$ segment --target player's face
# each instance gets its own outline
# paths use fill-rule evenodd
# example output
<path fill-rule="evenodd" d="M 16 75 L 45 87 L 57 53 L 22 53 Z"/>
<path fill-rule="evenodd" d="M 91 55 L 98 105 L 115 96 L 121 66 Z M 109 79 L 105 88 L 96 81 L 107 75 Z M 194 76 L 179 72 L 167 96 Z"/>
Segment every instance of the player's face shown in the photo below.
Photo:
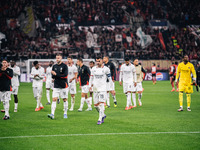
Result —
<path fill-rule="evenodd" d="M 101 67 L 103 63 L 102 59 L 96 59 L 96 62 L 97 66 Z"/>
<path fill-rule="evenodd" d="M 15 62 L 11 61 L 13 62 L 10 63 L 12 68 L 13 67 L 15 66 Z"/>
<path fill-rule="evenodd" d="M 130 61 L 125 61 L 125 64 L 128 65 L 129 65 Z"/>
<path fill-rule="evenodd" d="M 39 68 L 39 64 L 36 64 L 35 67 L 37 70 Z"/>
<path fill-rule="evenodd" d="M 69 64 L 73 63 L 72 62 L 72 59 L 71 58 L 67 58 Z"/>
<path fill-rule="evenodd" d="M 8 67 L 8 62 L 6 61 L 2 61 L 2 65 L 4 68 Z"/>
<path fill-rule="evenodd" d="M 50 67 L 54 65 L 53 64 L 55 63 L 51 62 L 49 64 Z"/>
<path fill-rule="evenodd" d="M 139 63 L 138 59 L 134 60 L 134 65 L 138 65 Z"/>
<path fill-rule="evenodd" d="M 108 58 L 106 57 L 104 57 L 103 60 L 104 63 L 108 61 Z"/>
<path fill-rule="evenodd" d="M 90 68 L 91 68 L 95 65 L 92 63 L 89 64 Z"/>
<path fill-rule="evenodd" d="M 188 56 L 187 55 L 185 56 L 184 57 L 183 61 L 186 62 L 190 61 L 189 60 Z"/>
<path fill-rule="evenodd" d="M 62 60 L 62 56 L 56 56 L 56 61 L 59 65 L 60 64 Z"/>

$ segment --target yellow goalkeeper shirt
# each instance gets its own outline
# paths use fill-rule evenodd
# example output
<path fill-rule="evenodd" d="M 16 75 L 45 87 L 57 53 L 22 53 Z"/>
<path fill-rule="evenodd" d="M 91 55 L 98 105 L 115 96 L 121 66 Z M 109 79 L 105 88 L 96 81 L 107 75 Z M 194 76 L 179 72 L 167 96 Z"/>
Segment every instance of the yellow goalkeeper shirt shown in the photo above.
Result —
<path fill-rule="evenodd" d="M 197 80 L 196 79 L 196 74 L 193 64 L 189 62 L 186 64 L 183 63 L 185 62 L 181 62 L 178 66 L 176 77 L 176 79 L 177 81 L 179 77 L 179 80 L 181 83 L 187 83 L 185 84 L 190 83 L 191 83 L 192 80 L 191 73 L 193 74 L 193 79 Z M 180 79 L 179 76 L 179 74 L 180 75 Z"/>

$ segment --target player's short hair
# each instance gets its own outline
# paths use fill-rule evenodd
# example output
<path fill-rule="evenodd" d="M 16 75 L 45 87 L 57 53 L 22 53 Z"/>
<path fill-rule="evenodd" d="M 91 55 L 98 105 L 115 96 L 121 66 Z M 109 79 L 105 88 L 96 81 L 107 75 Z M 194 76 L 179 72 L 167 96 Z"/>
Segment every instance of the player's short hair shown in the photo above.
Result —
<path fill-rule="evenodd" d="M 59 53 L 57 53 L 56 56 L 61 56 L 61 57 L 63 56 Z"/>
<path fill-rule="evenodd" d="M 136 58 L 132 61 L 138 60 L 138 58 Z"/>
<path fill-rule="evenodd" d="M 102 59 L 102 57 L 101 56 L 97 56 L 96 59 Z"/>
<path fill-rule="evenodd" d="M 34 61 L 33 64 L 35 67 L 39 62 L 38 61 Z"/>
<path fill-rule="evenodd" d="M 175 62 L 175 65 L 178 65 L 178 62 Z"/>
<path fill-rule="evenodd" d="M 174 62 L 171 63 L 174 64 Z"/>
<path fill-rule="evenodd" d="M 8 60 L 7 59 L 3 59 L 2 62 L 4 61 L 8 62 Z"/>
<path fill-rule="evenodd" d="M 77 60 L 81 62 L 83 62 L 82 58 L 78 58 Z"/>
<path fill-rule="evenodd" d="M 109 61 L 109 57 L 107 56 L 103 56 L 106 57 Z"/>
<path fill-rule="evenodd" d="M 130 60 L 127 56 L 125 59 L 125 61 L 129 61 Z"/>
<path fill-rule="evenodd" d="M 71 56 L 66 57 L 72 59 L 74 58 Z"/>
<path fill-rule="evenodd" d="M 95 62 L 93 61 L 91 61 L 88 63 L 95 64 Z"/>
<path fill-rule="evenodd" d="M 54 61 L 50 61 L 50 63 L 54 64 Z"/>
<path fill-rule="evenodd" d="M 157 64 L 153 63 L 153 67 L 154 66 Z"/>

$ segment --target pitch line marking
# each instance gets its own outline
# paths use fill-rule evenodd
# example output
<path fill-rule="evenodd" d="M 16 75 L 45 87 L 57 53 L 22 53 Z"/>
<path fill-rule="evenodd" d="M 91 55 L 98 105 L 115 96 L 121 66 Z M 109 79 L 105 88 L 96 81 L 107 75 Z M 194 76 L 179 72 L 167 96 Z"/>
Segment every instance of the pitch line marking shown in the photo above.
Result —
<path fill-rule="evenodd" d="M 41 135 L 25 136 L 14 136 L 0 137 L 0 141 L 2 139 L 8 139 L 23 138 L 31 138 L 46 137 L 67 137 L 82 136 L 98 136 L 113 135 L 149 135 L 164 134 L 200 134 L 200 131 L 195 131 L 193 132 L 140 132 L 124 133 L 98 133 L 82 134 L 62 134 L 58 135 L 60 134 L 56 135 Z"/>

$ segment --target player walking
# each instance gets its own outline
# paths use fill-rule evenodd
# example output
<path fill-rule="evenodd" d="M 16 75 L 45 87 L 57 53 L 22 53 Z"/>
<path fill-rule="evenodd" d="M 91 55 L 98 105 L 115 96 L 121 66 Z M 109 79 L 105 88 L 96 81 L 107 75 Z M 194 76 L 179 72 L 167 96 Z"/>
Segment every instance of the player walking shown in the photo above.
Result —
<path fill-rule="evenodd" d="M 152 67 L 152 72 L 151 70 L 152 74 L 152 78 L 153 84 L 156 84 L 156 67 L 155 62 Z"/>
<path fill-rule="evenodd" d="M 87 110 L 85 111 L 92 111 L 92 107 L 91 106 L 89 98 L 88 100 L 88 95 L 87 95 L 89 91 L 89 86 L 90 72 L 89 68 L 85 65 L 84 66 L 83 61 L 80 57 L 77 61 L 77 65 L 80 67 L 78 72 L 78 76 L 80 84 L 81 92 L 82 90 L 81 95 L 81 101 L 80 108 L 77 110 L 80 112 L 82 111 L 85 100 L 88 106 Z"/>
<path fill-rule="evenodd" d="M 54 63 L 55 62 L 51 61 L 50 60 L 49 65 L 46 70 L 46 95 L 48 103 L 47 101 L 46 105 L 50 105 L 51 104 L 50 97 L 50 89 L 53 89 L 53 81 L 51 71 L 52 71 L 52 67 Z"/>
<path fill-rule="evenodd" d="M 171 83 L 172 88 L 171 92 L 175 91 L 174 85 L 175 77 L 174 78 L 175 68 L 173 61 L 172 64 L 169 68 L 170 84 Z"/>
<path fill-rule="evenodd" d="M 11 61 L 11 68 L 13 71 L 13 78 L 11 79 L 12 89 L 12 93 L 14 96 L 14 101 L 15 105 L 14 106 L 14 112 L 17 112 L 18 106 L 18 95 L 19 83 L 20 69 L 17 65 L 16 67 L 16 63 L 15 61 Z"/>
<path fill-rule="evenodd" d="M 121 67 L 120 73 L 119 80 L 120 87 L 122 84 L 122 79 L 123 81 L 123 91 L 127 97 L 127 104 L 125 110 L 128 110 L 133 108 L 131 100 L 131 93 L 132 93 L 134 89 L 134 86 L 138 85 L 137 84 L 137 82 L 135 66 L 131 64 L 129 58 L 125 58 L 125 65 L 124 63 Z M 136 97 L 135 99 L 135 103 L 134 101 L 134 97 L 132 97 L 133 99 L 134 104 L 136 104 Z M 132 96 L 134 96 L 133 94 Z"/>
<path fill-rule="evenodd" d="M 104 123 L 104 118 L 105 120 L 106 116 L 104 112 L 105 110 L 104 103 L 106 99 L 106 85 L 107 79 L 110 80 L 111 80 L 110 69 L 107 67 L 103 65 L 103 61 L 102 58 L 98 57 L 96 59 L 96 66 L 95 66 L 92 68 L 90 81 L 89 83 L 90 89 L 93 88 L 93 93 L 94 105 L 96 109 L 99 113 L 99 118 L 97 124 L 98 125 Z"/>
<path fill-rule="evenodd" d="M 67 79 L 68 75 L 68 69 L 67 65 L 62 62 L 62 58 L 61 54 L 57 54 L 56 56 L 56 60 L 57 64 L 54 65 L 51 72 L 52 73 L 52 77 L 54 80 L 54 84 L 53 93 L 52 95 L 53 99 L 51 107 L 51 114 L 48 114 L 48 117 L 52 119 L 54 119 L 54 116 L 56 108 L 56 103 L 59 97 L 63 99 L 64 111 L 64 118 L 67 119 L 68 117 L 67 118 L 68 101 L 67 102 L 68 96 L 68 83 Z"/>
<path fill-rule="evenodd" d="M 191 111 L 190 107 L 191 101 L 191 93 L 193 93 L 192 81 L 191 72 L 193 76 L 193 83 L 196 84 L 196 73 L 193 64 L 189 62 L 188 55 L 185 55 L 182 62 L 178 65 L 178 68 L 176 76 L 176 81 L 175 79 L 176 85 L 179 78 L 179 100 L 180 108 L 178 109 L 179 113 L 181 111 L 183 111 L 183 92 L 185 92 L 187 97 L 187 111 Z"/>
<path fill-rule="evenodd" d="M 77 73 L 78 74 L 77 68 L 73 63 L 72 57 L 70 56 L 69 55 L 67 59 L 68 61 L 67 65 L 68 67 L 68 80 L 69 88 L 69 92 L 71 95 L 71 109 L 70 107 L 69 111 L 73 111 L 75 102 L 76 86 Z"/>
<path fill-rule="evenodd" d="M 31 76 L 30 76 L 33 80 L 32 84 L 34 97 L 35 98 L 37 103 L 35 111 L 39 111 L 44 108 L 41 102 L 42 95 L 43 79 L 45 75 L 44 70 L 44 68 L 39 65 L 38 61 L 34 61 L 33 63 L 34 67 L 32 67 L 31 72 Z"/>
<path fill-rule="evenodd" d="M 3 120 L 8 120 L 10 117 L 9 113 L 9 109 L 10 105 L 9 102 L 11 99 L 11 93 L 12 89 L 11 84 L 11 80 L 13 76 L 13 70 L 9 68 L 8 69 L 8 64 L 7 60 L 3 60 L 2 63 L 2 65 L 0 67 L 1 68 L 0 73 L 0 85 L 1 83 L 0 90 L 0 99 L 3 103 L 4 108 L 5 112 L 5 117 L 4 115 Z"/>
<path fill-rule="evenodd" d="M 137 83 L 136 87 L 134 88 L 134 92 L 132 93 L 133 97 L 134 106 L 132 107 L 136 107 L 136 96 L 135 94 L 137 90 L 138 93 L 138 98 L 139 106 L 142 106 L 142 102 L 141 101 L 143 89 L 142 84 L 142 82 L 145 76 L 146 71 L 144 69 L 140 64 L 139 66 L 139 62 L 138 59 L 135 59 L 134 62 L 135 70 L 136 68 Z"/>
<path fill-rule="evenodd" d="M 116 69 L 113 63 L 109 61 L 109 57 L 107 56 L 106 55 L 103 59 L 104 65 L 108 67 L 110 69 L 111 75 L 112 81 L 111 79 L 108 83 L 107 81 L 107 106 L 110 107 L 110 97 L 109 92 L 110 92 L 113 98 L 114 103 L 114 107 L 117 107 L 116 93 L 115 90 L 115 83 L 114 83 L 116 79 Z"/>

